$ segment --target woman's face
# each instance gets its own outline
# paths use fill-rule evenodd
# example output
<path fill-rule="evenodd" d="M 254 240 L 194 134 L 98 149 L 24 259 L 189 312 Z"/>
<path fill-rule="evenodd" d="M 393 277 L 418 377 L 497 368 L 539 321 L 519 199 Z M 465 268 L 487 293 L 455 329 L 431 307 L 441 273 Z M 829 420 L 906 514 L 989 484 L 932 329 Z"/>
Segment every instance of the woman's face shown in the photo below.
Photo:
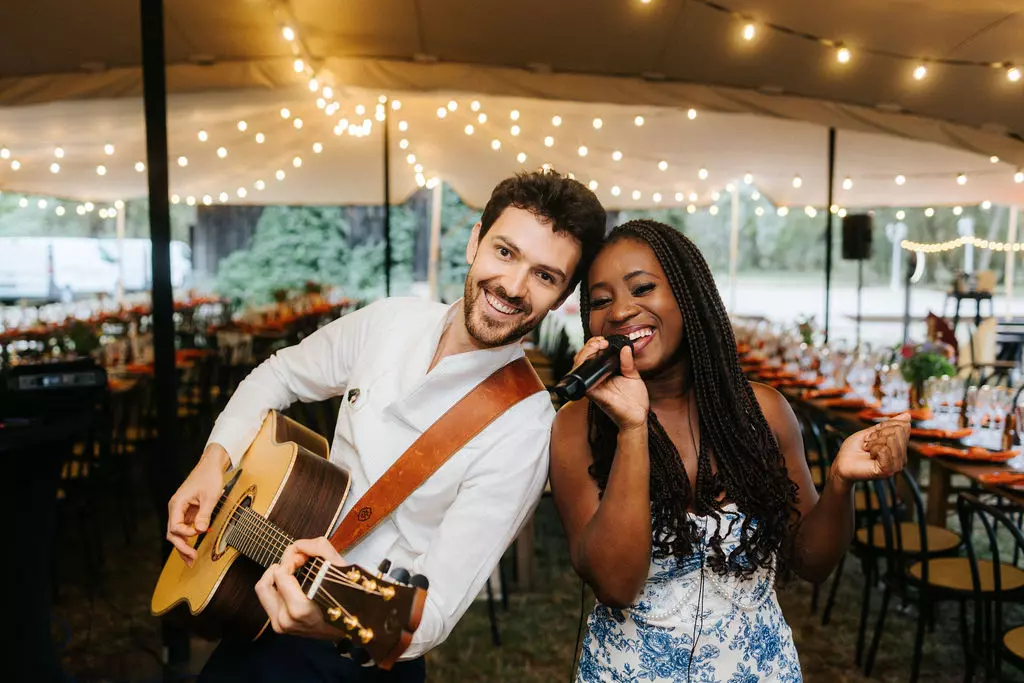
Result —
<path fill-rule="evenodd" d="M 623 334 L 633 339 L 633 350 L 637 367 L 641 374 L 659 371 L 674 361 L 682 341 L 683 327 L 682 316 L 663 269 L 651 248 L 642 241 L 626 238 L 617 241 L 603 248 L 591 266 L 588 277 L 591 310 L 589 324 L 591 335 L 606 337 L 613 334 Z"/>

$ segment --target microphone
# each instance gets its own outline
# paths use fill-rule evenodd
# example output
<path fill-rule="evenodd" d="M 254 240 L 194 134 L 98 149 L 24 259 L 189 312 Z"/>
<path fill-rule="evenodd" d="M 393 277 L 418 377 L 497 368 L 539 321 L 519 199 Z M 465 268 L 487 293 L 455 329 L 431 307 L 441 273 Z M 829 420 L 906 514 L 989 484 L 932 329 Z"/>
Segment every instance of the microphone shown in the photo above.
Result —
<path fill-rule="evenodd" d="M 593 357 L 585 361 L 559 381 L 554 388 L 554 392 L 562 399 L 566 401 L 580 400 L 585 394 L 587 390 L 603 381 L 620 370 L 620 353 L 623 347 L 628 346 L 632 347 L 632 343 L 625 335 L 612 335 L 607 337 L 608 347 L 600 351 Z"/>

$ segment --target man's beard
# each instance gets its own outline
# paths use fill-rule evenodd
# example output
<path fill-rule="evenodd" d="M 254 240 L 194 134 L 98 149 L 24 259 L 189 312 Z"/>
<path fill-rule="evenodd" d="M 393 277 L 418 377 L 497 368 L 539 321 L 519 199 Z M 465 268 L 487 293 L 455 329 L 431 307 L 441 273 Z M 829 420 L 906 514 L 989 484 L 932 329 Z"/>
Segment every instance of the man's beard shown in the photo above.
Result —
<path fill-rule="evenodd" d="M 520 317 L 504 323 L 496 321 L 484 314 L 477 312 L 478 299 L 484 296 L 484 288 L 467 277 L 464 292 L 464 316 L 466 328 L 470 336 L 485 346 L 494 347 L 501 346 L 518 340 L 533 330 L 539 321 L 529 319 L 533 309 L 520 298 L 509 297 L 502 287 L 493 287 L 491 293 L 521 310 Z M 483 306 L 491 305 L 484 301 Z"/>

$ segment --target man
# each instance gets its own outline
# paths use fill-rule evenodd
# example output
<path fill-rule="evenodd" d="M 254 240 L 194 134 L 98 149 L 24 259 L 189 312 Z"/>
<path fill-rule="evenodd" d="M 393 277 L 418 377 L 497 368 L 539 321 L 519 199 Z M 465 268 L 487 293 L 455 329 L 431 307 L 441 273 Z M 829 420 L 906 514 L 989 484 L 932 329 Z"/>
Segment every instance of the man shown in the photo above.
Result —
<path fill-rule="evenodd" d="M 213 505 L 220 495 L 224 471 L 239 462 L 269 409 L 283 409 L 296 400 L 317 401 L 344 394 L 331 452 L 332 461 L 350 471 L 352 481 L 343 516 L 418 436 L 483 379 L 523 354 L 519 341 L 565 300 L 587 268 L 605 232 L 606 215 L 595 195 L 581 184 L 550 171 L 512 177 L 497 185 L 467 244 L 468 271 L 463 299 L 451 306 L 414 299 L 383 299 L 329 324 L 298 345 L 278 352 L 246 377 L 218 419 L 199 463 L 169 503 L 168 537 L 189 564 L 196 554 L 187 541 L 207 529 Z M 275 631 L 253 643 L 222 641 L 203 671 L 200 681 L 370 681 L 418 683 L 425 679 L 424 653 L 443 642 L 474 599 L 537 502 L 546 480 L 549 436 L 554 413 L 547 394 L 540 391 L 514 405 L 471 440 L 368 535 L 346 551 L 344 561 L 374 568 L 384 557 L 431 580 L 422 620 L 407 651 L 390 672 L 363 668 L 338 655 L 332 642 L 340 634 L 302 594 L 292 573 L 312 555 L 342 561 L 325 538 L 297 541 L 255 587 Z"/>

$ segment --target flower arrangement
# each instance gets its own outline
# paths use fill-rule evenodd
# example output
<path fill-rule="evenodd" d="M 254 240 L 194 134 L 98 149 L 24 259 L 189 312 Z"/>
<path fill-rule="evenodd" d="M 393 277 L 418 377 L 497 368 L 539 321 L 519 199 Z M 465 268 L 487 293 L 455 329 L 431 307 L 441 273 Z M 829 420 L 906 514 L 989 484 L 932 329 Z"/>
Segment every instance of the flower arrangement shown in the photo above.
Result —
<path fill-rule="evenodd" d="M 900 369 L 905 380 L 916 385 L 922 385 L 927 378 L 940 376 L 956 374 L 956 370 L 951 361 L 953 354 L 952 346 L 939 342 L 927 342 L 920 344 L 904 344 L 900 349 Z"/>
<path fill-rule="evenodd" d="M 813 315 L 801 319 L 798 324 L 798 329 L 802 342 L 808 345 L 813 345 L 813 342 L 815 317 Z"/>

